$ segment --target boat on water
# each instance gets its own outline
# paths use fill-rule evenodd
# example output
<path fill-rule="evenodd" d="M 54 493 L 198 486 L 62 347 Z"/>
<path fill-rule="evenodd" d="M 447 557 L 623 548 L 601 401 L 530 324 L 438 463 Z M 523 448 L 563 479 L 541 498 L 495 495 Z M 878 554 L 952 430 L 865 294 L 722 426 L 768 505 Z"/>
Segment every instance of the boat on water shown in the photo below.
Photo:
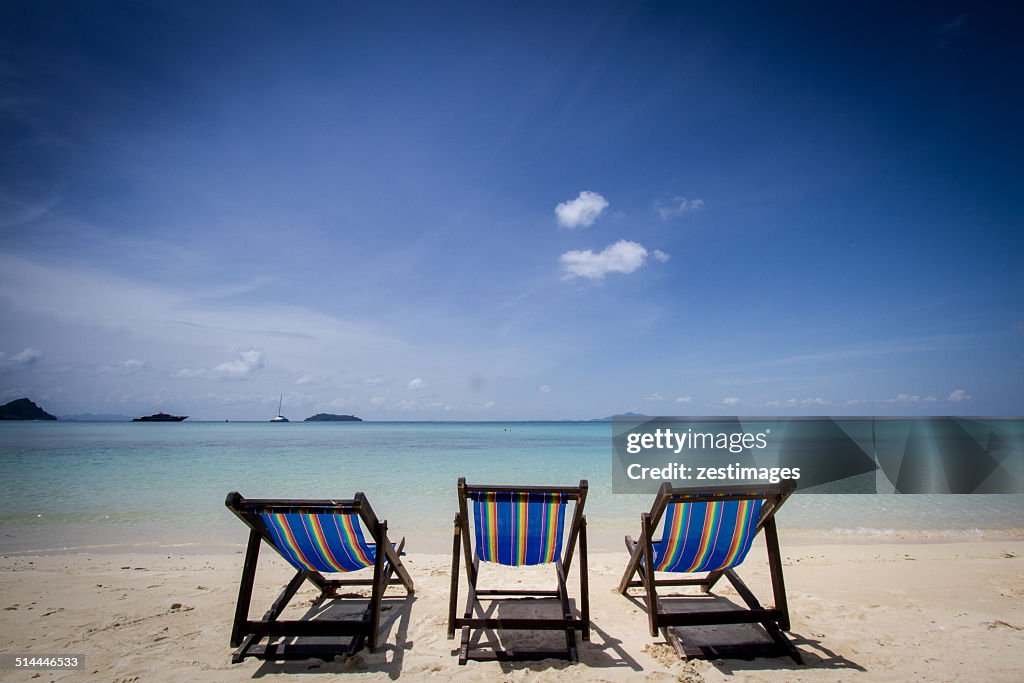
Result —
<path fill-rule="evenodd" d="M 283 399 L 283 393 L 279 400 L 279 409 L 277 414 L 275 417 L 271 418 L 270 422 L 289 422 L 289 420 L 281 414 L 281 410 Z"/>
<path fill-rule="evenodd" d="M 134 422 L 180 422 L 185 420 L 189 416 L 179 416 L 167 414 L 167 413 L 160 412 L 152 415 L 139 417 L 132 420 Z"/>

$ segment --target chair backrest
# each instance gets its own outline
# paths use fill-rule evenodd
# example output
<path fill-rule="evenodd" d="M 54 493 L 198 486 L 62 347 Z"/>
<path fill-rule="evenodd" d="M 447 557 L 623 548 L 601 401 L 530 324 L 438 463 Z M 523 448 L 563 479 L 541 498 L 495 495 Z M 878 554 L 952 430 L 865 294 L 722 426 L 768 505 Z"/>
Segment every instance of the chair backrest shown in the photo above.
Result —
<path fill-rule="evenodd" d="M 763 499 L 705 502 L 683 502 L 669 503 L 666 510 L 664 531 L 661 540 L 652 543 L 654 567 L 656 571 L 677 572 L 694 572 L 713 571 L 739 565 L 745 558 L 755 537 Z"/>
<path fill-rule="evenodd" d="M 744 561 L 758 532 L 796 488 L 792 481 L 778 485 L 750 486 L 730 486 L 697 489 L 673 488 L 668 484 L 662 486 L 651 513 L 650 531 L 652 535 L 664 515 L 664 524 L 660 540 L 651 539 L 652 565 L 656 571 L 673 572 L 701 572 L 722 570 L 739 565 Z"/>
<path fill-rule="evenodd" d="M 348 572 L 372 566 L 375 558 L 376 546 L 366 544 L 357 514 L 329 514 L 281 513 L 270 510 L 259 514 L 274 542 L 274 546 L 295 569 L 306 569 L 321 572 Z"/>
<path fill-rule="evenodd" d="M 474 516 L 477 553 L 480 560 L 514 566 L 550 563 L 561 557 L 566 503 L 568 498 L 562 494 L 497 492 L 476 492 L 469 494 Z"/>
<path fill-rule="evenodd" d="M 376 543 L 367 543 L 363 529 L 364 524 L 373 540 L 381 536 L 380 525 L 362 493 L 357 493 L 352 500 L 276 500 L 272 499 L 248 500 L 233 492 L 226 500 L 226 506 L 256 532 L 296 569 L 330 573 L 347 572 L 373 566 L 376 558 Z"/>
<path fill-rule="evenodd" d="M 573 545 L 579 528 L 586 491 L 586 481 L 581 481 L 581 487 L 506 487 L 468 486 L 460 479 L 460 507 L 465 515 L 472 511 L 476 555 L 481 561 L 513 566 L 544 564 L 562 560 L 567 503 L 576 500 L 568 542 Z"/>

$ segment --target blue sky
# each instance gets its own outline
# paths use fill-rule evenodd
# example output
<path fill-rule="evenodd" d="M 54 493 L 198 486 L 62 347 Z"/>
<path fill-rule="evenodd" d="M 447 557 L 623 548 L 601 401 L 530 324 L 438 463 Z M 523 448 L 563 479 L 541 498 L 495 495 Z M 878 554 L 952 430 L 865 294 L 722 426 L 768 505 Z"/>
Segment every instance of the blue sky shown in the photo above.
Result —
<path fill-rule="evenodd" d="M 586 419 L 628 410 L 656 414 L 837 415 L 1024 414 L 1024 294 L 1020 159 L 1024 141 L 1019 9 L 948 2 L 895 8 L 889 3 L 740 4 L 724 9 L 604 3 L 327 5 L 259 8 L 253 3 L 6 3 L 0 13 L 0 400 L 29 396 L 55 414 L 177 412 L 201 418 L 268 418 L 284 394 L 285 414 L 297 419 L 323 410 L 377 419 Z"/>

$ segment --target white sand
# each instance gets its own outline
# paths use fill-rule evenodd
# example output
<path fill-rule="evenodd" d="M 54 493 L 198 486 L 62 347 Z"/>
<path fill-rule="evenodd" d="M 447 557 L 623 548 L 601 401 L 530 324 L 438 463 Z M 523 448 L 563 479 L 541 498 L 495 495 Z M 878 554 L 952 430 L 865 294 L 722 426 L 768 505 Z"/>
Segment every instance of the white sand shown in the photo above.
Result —
<path fill-rule="evenodd" d="M 185 556 L 162 554 L 75 554 L 0 558 L 0 653 L 84 654 L 88 666 L 81 672 L 44 672 L 35 680 L 171 681 L 239 681 L 282 672 L 317 672 L 313 680 L 562 680 L 570 675 L 586 681 L 619 680 L 694 681 L 739 680 L 807 681 L 832 680 L 1021 681 L 1024 669 L 1024 540 L 982 542 L 783 546 L 794 641 L 807 662 L 800 667 L 787 658 L 683 662 L 661 637 L 649 637 L 645 615 L 636 603 L 613 592 L 626 562 L 625 553 L 593 553 L 590 559 L 593 642 L 581 644 L 579 665 L 550 660 L 531 663 L 474 662 L 458 667 L 454 641 L 445 639 L 450 556 L 412 554 L 405 559 L 416 586 L 415 600 L 399 604 L 386 612 L 384 645 L 372 653 L 365 650 L 352 659 L 323 664 L 315 662 L 267 663 L 253 659 L 230 665 L 229 633 L 242 561 L 242 554 Z M 290 576 L 289 566 L 265 547 L 252 612 L 259 617 Z M 763 554 L 754 551 L 739 572 L 763 602 L 771 602 Z M 310 586 L 293 600 L 300 614 L 316 593 Z M 33 672 L 0 672 L 2 680 L 32 680 Z M 739 626 L 697 635 L 733 639 Z M 724 580 L 716 593 L 738 600 Z M 548 577 L 534 568 L 529 579 Z M 570 577 L 573 595 L 579 595 L 575 577 Z M 545 633 L 554 648 L 560 636 Z"/>

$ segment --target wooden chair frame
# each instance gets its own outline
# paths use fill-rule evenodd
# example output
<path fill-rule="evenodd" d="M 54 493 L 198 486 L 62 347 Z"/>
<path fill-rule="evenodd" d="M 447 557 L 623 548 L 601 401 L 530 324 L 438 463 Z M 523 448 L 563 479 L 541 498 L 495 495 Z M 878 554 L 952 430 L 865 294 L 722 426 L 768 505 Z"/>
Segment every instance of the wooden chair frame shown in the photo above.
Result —
<path fill-rule="evenodd" d="M 775 485 L 742 485 L 690 488 L 673 488 L 667 481 L 659 490 L 650 513 L 643 513 L 641 517 L 641 535 L 637 542 L 627 535 L 625 539 L 630 558 L 617 590 L 625 596 L 629 588 L 643 588 L 651 636 L 657 636 L 659 628 L 681 657 L 687 657 L 688 653 L 670 627 L 679 626 L 761 623 L 774 642 L 769 648 L 730 646 L 706 649 L 705 653 L 715 658 L 757 649 L 766 654 L 791 656 L 797 663 L 803 663 L 800 654 L 783 633 L 790 630 L 790 620 L 775 518 L 775 514 L 795 489 L 795 482 L 788 481 Z M 764 608 L 732 567 L 710 572 L 700 578 L 672 579 L 656 579 L 653 564 L 653 536 L 669 504 L 756 499 L 764 500 L 754 533 L 764 532 L 774 600 L 774 606 Z M 672 612 L 660 610 L 657 591 L 659 587 L 699 586 L 706 595 L 724 575 L 749 608 L 708 611 Z M 637 574 L 640 580 L 631 580 Z"/>
<path fill-rule="evenodd" d="M 395 548 L 387 538 L 387 521 L 378 519 L 363 493 L 359 492 L 349 500 L 246 499 L 235 491 L 227 495 L 225 505 L 249 527 L 250 531 L 230 641 L 231 646 L 237 648 L 232 655 L 232 663 L 239 663 L 247 657 L 270 659 L 320 658 L 328 661 L 338 654 L 356 654 L 367 640 L 370 650 L 377 648 L 382 598 L 388 586 L 400 584 L 412 595 L 413 583 L 400 559 L 405 543 L 404 537 Z M 263 617 L 258 620 L 248 619 L 261 541 L 265 541 L 281 555 L 287 557 L 276 545 L 259 513 L 267 511 L 278 513 L 333 514 L 357 514 L 376 545 L 372 578 L 328 579 L 318 571 L 299 569 Z M 337 593 L 342 588 L 372 586 L 368 606 L 359 619 L 279 620 L 279 616 L 302 585 L 307 580 L 321 590 L 321 598 L 345 599 Z M 352 639 L 347 648 L 334 645 L 276 645 L 272 642 L 279 637 L 330 637 L 351 635 Z M 267 645 L 258 644 L 267 637 Z"/>
<path fill-rule="evenodd" d="M 459 512 L 455 515 L 449 612 L 447 638 L 453 640 L 456 629 L 462 629 L 458 663 L 463 666 L 469 659 L 511 661 L 557 658 L 578 662 L 576 631 L 580 631 L 582 640 L 590 641 L 590 630 L 586 527 L 586 519 L 583 511 L 588 489 L 588 482 L 582 479 L 577 487 L 491 486 L 467 484 L 464 477 L 458 480 Z M 575 503 L 568 534 L 561 557 L 554 561 L 557 584 L 555 590 L 512 590 L 494 589 L 482 590 L 477 588 L 480 559 L 473 541 L 474 536 L 467 501 L 471 493 L 560 493 Z M 480 629 L 519 630 L 564 630 L 566 641 L 565 650 L 519 651 L 496 650 L 492 652 L 471 652 L 472 631 Z M 492 601 L 553 597 L 560 602 L 562 618 L 501 618 L 484 616 L 481 599 Z M 577 542 L 579 546 L 580 618 L 573 618 L 566 581 L 570 570 Z M 460 564 L 460 553 L 465 563 L 468 593 L 463 617 L 457 616 Z M 483 615 L 475 618 L 474 612 L 478 607 Z"/>

